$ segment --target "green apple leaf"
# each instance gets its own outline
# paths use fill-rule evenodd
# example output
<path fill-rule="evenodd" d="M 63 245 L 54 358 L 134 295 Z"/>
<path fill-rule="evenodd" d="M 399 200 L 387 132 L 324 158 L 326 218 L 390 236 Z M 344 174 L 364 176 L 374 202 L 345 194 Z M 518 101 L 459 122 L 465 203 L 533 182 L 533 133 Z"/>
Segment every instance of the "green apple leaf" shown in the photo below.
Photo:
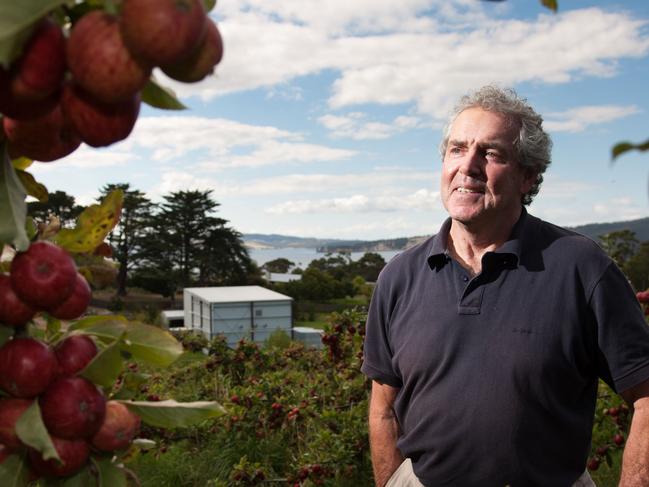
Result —
<path fill-rule="evenodd" d="M 3 487 L 24 487 L 28 485 L 28 477 L 29 473 L 24 458 L 15 454 L 7 457 L 4 461 L 0 463 L 0 485 Z"/>
<path fill-rule="evenodd" d="M 131 354 L 134 358 L 155 366 L 166 367 L 175 361 L 183 352 L 183 346 L 170 333 L 157 327 L 140 323 L 131 322 L 129 325 L 125 342 L 122 350 Z"/>
<path fill-rule="evenodd" d="M 168 110 L 185 110 L 187 107 L 181 103 L 170 89 L 160 86 L 157 82 L 152 79 L 150 79 L 142 90 L 142 102 L 143 102 L 153 107 Z"/>
<path fill-rule="evenodd" d="M 115 464 L 108 458 L 98 458 L 93 460 L 99 474 L 99 487 L 127 487 L 127 477 L 124 469 Z"/>
<path fill-rule="evenodd" d="M 120 346 L 121 353 L 155 366 L 166 367 L 175 361 L 183 352 L 182 345 L 168 332 L 157 327 L 140 323 L 115 320 L 107 320 L 103 321 L 81 321 L 72 326 L 74 330 L 81 330 L 98 338 L 103 341 L 108 342 L 119 339 L 123 337 L 123 342 Z"/>
<path fill-rule="evenodd" d="M 649 150 L 649 139 L 644 142 L 640 144 L 635 144 L 628 142 L 622 142 L 615 145 L 612 149 L 612 160 L 614 160 L 619 156 L 624 153 L 633 150 L 637 150 L 642 152 Z"/>
<path fill-rule="evenodd" d="M 123 367 L 123 360 L 120 351 L 120 340 L 117 340 L 99 352 L 87 366 L 81 371 L 80 375 L 103 387 L 111 387 L 121 372 Z"/>
<path fill-rule="evenodd" d="M 545 7 L 555 12 L 559 11 L 558 10 L 558 0 L 540 0 L 541 4 Z"/>
<path fill-rule="evenodd" d="M 38 182 L 31 173 L 29 173 L 23 170 L 16 170 L 16 174 L 21 183 L 26 191 L 27 195 L 31 196 L 35 198 L 40 202 L 47 202 L 49 197 L 48 190 L 43 184 Z"/>
<path fill-rule="evenodd" d="M 7 326 L 0 326 L 0 346 L 1 346 L 13 335 L 15 331 L 14 328 Z"/>
<path fill-rule="evenodd" d="M 206 12 L 210 12 L 211 11 L 215 8 L 217 1 L 215 0 L 203 0 Z"/>
<path fill-rule="evenodd" d="M 21 157 L 14 159 L 11 161 L 13 165 L 16 170 L 25 170 L 32 165 L 34 161 L 31 159 L 24 157 Z"/>
<path fill-rule="evenodd" d="M 46 335 L 49 342 L 57 336 L 57 335 L 61 333 L 61 324 L 60 320 L 52 316 L 48 315 L 47 314 Z"/>
<path fill-rule="evenodd" d="M 87 316 L 77 321 L 69 327 L 69 331 L 80 330 L 85 330 L 103 324 L 115 322 L 127 322 L 127 320 L 124 316 L 118 315 L 90 315 L 92 316 Z"/>
<path fill-rule="evenodd" d="M 19 1 L 6 1 L 0 2 L 0 64 L 6 67 L 20 54 L 23 45 L 31 33 L 32 28 L 34 23 L 55 8 L 67 2 L 67 0 L 21 0 Z"/>
<path fill-rule="evenodd" d="M 44 487 L 96 487 L 99 485 L 96 477 L 92 473 L 89 467 L 87 465 L 71 476 L 60 479 L 50 479 L 51 483 L 46 483 Z"/>
<path fill-rule="evenodd" d="M 225 409 L 219 404 L 215 402 L 203 401 L 182 403 L 171 400 L 156 402 L 134 401 L 120 401 L 141 418 L 143 422 L 155 427 L 168 428 L 181 428 L 190 426 L 199 423 L 208 419 L 218 417 L 226 413 Z"/>
<path fill-rule="evenodd" d="M 34 400 L 32 404 L 20 417 L 16 423 L 15 429 L 17 435 L 23 443 L 41 452 L 44 460 L 53 459 L 61 460 L 60 459 L 44 424 L 42 420 L 40 408 L 37 400 Z"/>
<path fill-rule="evenodd" d="M 25 227 L 25 221 L 27 212 L 27 208 L 25 200 L 26 192 L 17 175 L 6 151 L 6 145 L 0 142 L 0 245 L 5 243 L 14 244 L 18 250 L 25 250 L 30 246 Z"/>
<path fill-rule="evenodd" d="M 57 233 L 54 239 L 56 243 L 70 252 L 75 253 L 87 253 L 92 252 L 103 242 L 106 237 L 118 222 L 121 213 L 123 198 L 123 190 L 117 189 L 107 195 L 100 204 L 90 205 L 80 214 L 77 220 L 75 228 L 71 229 L 63 229 Z"/>

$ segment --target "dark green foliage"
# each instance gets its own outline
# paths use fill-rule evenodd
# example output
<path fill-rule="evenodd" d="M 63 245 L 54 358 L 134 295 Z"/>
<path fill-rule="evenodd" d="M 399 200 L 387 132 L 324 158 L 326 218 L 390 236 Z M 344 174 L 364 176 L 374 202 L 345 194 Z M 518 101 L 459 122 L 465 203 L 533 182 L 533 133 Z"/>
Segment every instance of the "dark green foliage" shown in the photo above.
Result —
<path fill-rule="evenodd" d="M 154 204 L 139 190 L 131 190 L 128 183 L 120 184 L 107 184 L 100 191 L 103 198 L 116 189 L 122 189 L 124 196 L 122 210 L 119 223 L 108 236 L 108 241 L 113 250 L 113 257 L 119 264 L 116 287 L 118 296 L 125 296 L 129 270 L 137 266 L 142 261 L 142 246 L 149 235 L 147 223 Z"/>
<path fill-rule="evenodd" d="M 309 349 L 297 343 L 261 348 L 254 343 L 243 341 L 234 349 L 228 348 L 223 338 L 218 337 L 207 344 L 209 356 L 194 354 L 169 370 L 153 373 L 141 390 L 142 399 L 153 395 L 163 399 L 171 397 L 182 401 L 217 400 L 226 407 L 228 414 L 189 430 L 167 431 L 145 428 L 142 432 L 158 442 L 157 448 L 137 458 L 128 465 L 139 474 L 143 486 L 171 486 L 175 487 L 222 486 L 281 485 L 304 485 L 347 486 L 372 485 L 366 422 L 368 382 L 360 372 L 360 365 L 364 315 L 356 310 L 332 315 L 325 336 L 326 346 L 323 350 Z M 205 340 L 195 336 L 183 335 L 180 340 L 193 350 L 206 346 Z"/>
<path fill-rule="evenodd" d="M 322 301 L 352 297 L 358 294 L 368 296 L 369 292 L 362 286 L 367 281 L 375 281 L 379 273 L 385 265 L 385 261 L 380 254 L 372 253 L 366 253 L 357 261 L 352 261 L 348 254 L 327 254 L 322 258 L 313 260 L 301 274 L 301 280 L 293 281 L 286 283 L 275 284 L 273 288 L 280 292 L 302 301 L 307 300 Z"/>
<path fill-rule="evenodd" d="M 48 218 L 50 214 L 56 215 L 60 220 L 62 226 L 69 227 L 73 225 L 75 220 L 83 210 L 85 208 L 76 204 L 74 196 L 68 194 L 63 191 L 57 191 L 48 194 L 48 202 L 41 202 L 37 201 L 27 203 L 27 207 L 28 215 L 33 217 L 36 220 L 43 223 L 47 222 Z"/>
<path fill-rule="evenodd" d="M 295 268 L 295 263 L 285 258 L 279 258 L 266 262 L 261 268 L 269 272 L 278 273 L 289 273 L 294 266 Z"/>
<path fill-rule="evenodd" d="M 638 251 L 626 261 L 622 269 L 630 280 L 637 292 L 649 288 L 649 241 L 640 244 Z"/>
<path fill-rule="evenodd" d="M 605 252 L 622 268 L 628 259 L 633 256 L 637 249 L 639 244 L 634 232 L 625 228 L 624 230 L 614 231 L 599 236 L 601 243 L 601 245 Z"/>

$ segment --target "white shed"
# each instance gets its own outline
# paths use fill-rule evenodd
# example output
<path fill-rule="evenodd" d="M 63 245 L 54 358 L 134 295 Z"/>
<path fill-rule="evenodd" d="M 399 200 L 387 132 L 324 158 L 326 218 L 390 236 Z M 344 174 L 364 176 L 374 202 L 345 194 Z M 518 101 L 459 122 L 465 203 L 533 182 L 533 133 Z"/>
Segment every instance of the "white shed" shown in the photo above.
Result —
<path fill-rule="evenodd" d="M 292 325 L 292 298 L 259 286 L 234 286 L 226 287 L 185 288 L 183 293 L 185 328 L 201 330 L 209 339 L 218 334 L 223 334 L 230 346 L 234 346 L 243 338 L 259 343 L 264 342 L 276 329 L 283 329 L 290 337 Z"/>

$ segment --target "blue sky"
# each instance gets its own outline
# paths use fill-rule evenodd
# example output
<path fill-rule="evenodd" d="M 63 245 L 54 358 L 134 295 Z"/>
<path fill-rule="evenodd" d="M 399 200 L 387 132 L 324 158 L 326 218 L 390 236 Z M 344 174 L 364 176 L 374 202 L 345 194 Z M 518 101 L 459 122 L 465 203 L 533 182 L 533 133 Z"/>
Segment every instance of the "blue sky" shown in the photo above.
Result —
<path fill-rule="evenodd" d="M 437 148 L 446 116 L 460 95 L 489 82 L 513 87 L 541 113 L 554 141 L 553 162 L 530 212 L 563 226 L 647 217 L 649 153 L 629 153 L 611 165 L 610 148 L 622 139 L 640 143 L 649 137 L 649 2 L 560 0 L 560 13 L 553 14 L 534 0 L 487 2 L 472 0 L 220 0 L 212 13 L 224 37 L 225 55 L 214 76 L 194 85 L 174 83 L 156 71 L 158 81 L 174 90 L 191 110 L 171 112 L 144 107 L 132 135 L 125 141 L 102 150 L 84 147 L 61 161 L 34 164 L 32 173 L 51 190 L 64 190 L 86 205 L 94 201 L 104 184 L 128 182 L 155 201 L 170 191 L 210 188 L 220 205 L 219 214 L 241 232 L 276 233 L 308 237 L 373 239 L 434 234 L 446 215 L 439 198 L 440 157 Z"/>

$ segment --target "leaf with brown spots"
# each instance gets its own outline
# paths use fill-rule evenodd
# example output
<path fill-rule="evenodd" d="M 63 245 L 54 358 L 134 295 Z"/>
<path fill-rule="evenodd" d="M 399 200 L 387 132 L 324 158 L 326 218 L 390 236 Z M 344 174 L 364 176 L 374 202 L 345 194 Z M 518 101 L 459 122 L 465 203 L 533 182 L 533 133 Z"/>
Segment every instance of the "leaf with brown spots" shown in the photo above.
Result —
<path fill-rule="evenodd" d="M 123 200 L 123 190 L 113 190 L 99 205 L 92 205 L 86 208 L 77 219 L 76 227 L 72 229 L 63 229 L 58 233 L 54 239 L 56 243 L 70 252 L 75 253 L 86 253 L 93 252 L 104 240 L 108 234 L 115 226 L 118 222 L 120 217 Z"/>

